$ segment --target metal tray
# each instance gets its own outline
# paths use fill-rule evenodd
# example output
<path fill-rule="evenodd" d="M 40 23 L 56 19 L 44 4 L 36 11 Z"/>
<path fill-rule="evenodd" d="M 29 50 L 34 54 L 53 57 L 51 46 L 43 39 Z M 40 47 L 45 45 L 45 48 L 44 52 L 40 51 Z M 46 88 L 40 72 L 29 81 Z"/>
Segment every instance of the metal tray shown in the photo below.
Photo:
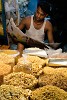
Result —
<path fill-rule="evenodd" d="M 67 66 L 67 59 L 63 58 L 62 59 L 58 58 L 54 59 L 52 58 L 51 60 L 50 58 L 48 62 L 49 66 Z"/>

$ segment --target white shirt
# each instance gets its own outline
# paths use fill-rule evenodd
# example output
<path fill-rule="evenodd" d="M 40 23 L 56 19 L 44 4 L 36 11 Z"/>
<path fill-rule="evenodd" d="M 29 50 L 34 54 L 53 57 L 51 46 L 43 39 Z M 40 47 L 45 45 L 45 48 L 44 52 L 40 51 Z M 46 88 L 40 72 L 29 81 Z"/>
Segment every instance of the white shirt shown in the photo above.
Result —
<path fill-rule="evenodd" d="M 31 24 L 29 30 L 26 30 L 26 35 L 31 38 L 32 38 L 41 42 L 44 42 L 44 37 L 45 35 L 44 30 L 46 22 L 45 20 L 41 28 L 39 29 L 35 29 L 34 25 L 33 24 L 33 16 L 31 16 Z"/>

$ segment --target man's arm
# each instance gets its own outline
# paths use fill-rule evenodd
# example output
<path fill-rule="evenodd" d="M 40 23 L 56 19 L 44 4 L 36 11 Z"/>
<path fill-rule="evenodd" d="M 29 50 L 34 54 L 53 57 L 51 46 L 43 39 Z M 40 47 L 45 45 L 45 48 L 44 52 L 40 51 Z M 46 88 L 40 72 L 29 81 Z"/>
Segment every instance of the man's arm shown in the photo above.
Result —
<path fill-rule="evenodd" d="M 48 20 L 46 26 L 48 39 L 49 43 L 54 43 L 53 35 L 52 32 L 53 34 L 53 29 L 52 25 Z"/>
<path fill-rule="evenodd" d="M 26 18 L 23 18 L 19 25 L 18 26 L 19 29 L 21 30 L 25 27 L 26 23 Z"/>

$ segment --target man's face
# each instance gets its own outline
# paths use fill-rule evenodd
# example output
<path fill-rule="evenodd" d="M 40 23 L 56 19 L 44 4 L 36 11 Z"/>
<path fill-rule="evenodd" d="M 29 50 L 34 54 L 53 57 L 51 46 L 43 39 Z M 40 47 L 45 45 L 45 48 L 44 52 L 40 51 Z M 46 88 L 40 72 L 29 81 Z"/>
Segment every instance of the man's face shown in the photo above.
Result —
<path fill-rule="evenodd" d="M 43 18 L 45 18 L 47 14 L 43 12 L 41 8 L 39 7 L 38 7 L 35 14 L 35 17 L 37 21 L 41 21 L 45 19 Z"/>

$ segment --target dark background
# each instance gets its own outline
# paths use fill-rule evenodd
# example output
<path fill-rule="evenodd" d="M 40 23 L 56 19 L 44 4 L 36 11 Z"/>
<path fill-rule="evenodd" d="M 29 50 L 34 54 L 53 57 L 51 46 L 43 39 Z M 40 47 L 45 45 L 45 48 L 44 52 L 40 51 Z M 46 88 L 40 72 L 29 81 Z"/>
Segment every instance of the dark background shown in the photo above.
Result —
<path fill-rule="evenodd" d="M 63 42 L 67 42 L 67 38 L 66 40 L 67 36 L 67 7 L 66 0 L 48 0 L 46 1 L 50 3 L 52 8 L 51 11 L 51 15 L 50 15 L 52 19 L 53 24 L 57 27 L 56 31 L 59 36 L 60 34 L 60 38 L 59 39 L 57 38 L 56 42 L 57 40 L 62 42 L 63 39 Z M 56 37 L 56 36 L 55 35 L 55 37 Z"/>
<path fill-rule="evenodd" d="M 50 15 L 50 20 L 52 24 L 54 29 L 54 34 L 53 32 L 54 37 L 54 41 L 56 42 L 60 42 L 61 43 L 60 47 L 64 49 L 64 47 L 66 50 L 67 53 L 67 7 L 66 0 L 37 0 L 40 2 L 44 1 L 42 2 L 48 2 L 49 3 L 51 8 Z M 62 50 L 64 51 L 66 51 L 64 50 Z"/>

